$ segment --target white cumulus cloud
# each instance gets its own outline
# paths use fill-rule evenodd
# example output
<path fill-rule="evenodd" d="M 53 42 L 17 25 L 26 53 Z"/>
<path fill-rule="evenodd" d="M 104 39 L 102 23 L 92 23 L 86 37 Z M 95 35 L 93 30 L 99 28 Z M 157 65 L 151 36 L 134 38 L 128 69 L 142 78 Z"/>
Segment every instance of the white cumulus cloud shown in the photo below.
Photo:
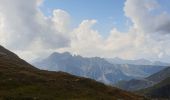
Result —
<path fill-rule="evenodd" d="M 134 24 L 134 27 L 141 31 L 145 33 L 149 33 L 156 34 L 154 33 L 165 34 L 169 34 L 170 32 L 170 16 L 166 11 L 160 12 L 156 12 L 160 7 L 160 5 L 155 1 L 157 0 L 126 0 L 124 9 L 125 13 L 125 15 L 131 19 Z"/>
<path fill-rule="evenodd" d="M 127 32 L 121 32 L 114 28 L 112 29 L 107 37 L 103 37 L 99 31 L 93 27 L 98 23 L 97 19 L 84 19 L 76 28 L 71 28 L 71 15 L 66 11 L 59 9 L 55 9 L 50 17 L 46 17 L 38 7 L 44 4 L 42 0 L 12 0 L 12 4 L 10 0 L 0 0 L 0 44 L 4 45 L 17 53 L 22 57 L 26 59 L 33 59 L 33 58 L 45 56 L 50 53 L 56 51 L 62 52 L 64 51 L 68 51 L 74 54 L 79 54 L 85 56 L 115 57 L 119 57 L 129 59 L 133 59 L 144 58 L 156 60 L 165 60 L 170 59 L 169 54 L 170 56 L 170 33 L 170 15 L 166 11 L 156 12 L 162 7 L 154 0 L 126 0 L 124 8 L 125 15 L 129 18 L 128 20 L 132 21 L 132 24 Z"/>
<path fill-rule="evenodd" d="M 13 0 L 12 4 L 11 1 L 12 0 L 0 0 L 0 14 L 3 20 L 3 21 L 0 22 L 4 24 L 2 25 L 1 23 L 1 29 L 3 25 L 3 32 L 0 33 L 1 37 L 0 38 L 5 39 L 5 44 L 8 48 L 15 49 L 25 49 L 31 46 L 35 41 L 39 41 L 39 45 L 40 44 L 47 48 L 57 48 L 61 47 L 68 46 L 69 42 L 69 40 L 66 36 L 66 35 L 61 34 L 56 28 L 54 24 L 56 24 L 52 19 L 45 17 L 41 11 L 39 10 L 38 5 L 36 0 Z"/>
<path fill-rule="evenodd" d="M 51 17 L 51 18 L 44 16 L 44 14 L 40 11 L 39 7 L 42 3 L 44 1 L 40 0 L 0 0 L 0 43 L 11 50 L 15 51 L 20 54 L 18 55 L 30 54 L 35 55 L 35 52 L 42 51 L 45 49 L 54 49 L 69 46 L 70 42 L 69 37 L 68 39 L 67 33 L 63 34 L 64 29 L 61 27 L 65 27 L 66 22 L 69 15 L 63 11 L 58 9 L 54 11 L 54 16 Z M 60 22 L 54 19 L 58 19 L 61 20 L 61 24 Z M 21 57 L 25 57 L 27 56 L 23 56 Z"/>

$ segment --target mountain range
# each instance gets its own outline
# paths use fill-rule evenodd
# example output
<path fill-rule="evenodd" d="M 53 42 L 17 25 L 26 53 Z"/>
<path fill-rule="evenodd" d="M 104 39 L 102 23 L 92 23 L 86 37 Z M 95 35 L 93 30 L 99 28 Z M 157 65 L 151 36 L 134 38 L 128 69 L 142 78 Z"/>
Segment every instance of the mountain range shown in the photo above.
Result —
<path fill-rule="evenodd" d="M 168 67 L 166 68 L 143 79 L 134 79 L 127 81 L 123 81 L 119 82 L 113 86 L 117 86 L 117 87 L 128 91 L 132 91 L 136 93 L 142 94 L 153 99 L 154 100 L 170 100 L 170 91 L 169 93 L 170 87 L 170 67 Z"/>
<path fill-rule="evenodd" d="M 121 90 L 120 89 L 109 86 L 107 86 L 103 84 L 87 78 L 79 77 L 62 72 L 47 71 L 36 68 L 25 61 L 19 58 L 18 56 L 11 52 L 1 46 L 0 47 L 0 100 L 144 100 L 144 97 L 136 95 L 132 93 Z"/>
<path fill-rule="evenodd" d="M 107 61 L 114 64 L 124 64 L 137 65 L 155 65 L 166 66 L 170 66 L 170 63 L 163 62 L 159 61 L 152 61 L 144 59 L 131 60 L 127 60 L 116 57 L 114 58 L 106 58 Z"/>
<path fill-rule="evenodd" d="M 163 69 L 167 67 L 168 66 L 162 65 L 141 65 L 131 64 L 116 64 L 112 63 L 106 59 L 105 58 L 95 57 L 84 57 L 77 55 L 72 55 L 68 52 L 60 53 L 54 52 L 48 57 L 40 61 L 33 63 L 33 65 L 34 65 L 41 69 L 53 71 L 62 71 L 70 73 L 74 75 L 81 76 L 94 79 L 101 82 L 108 84 L 114 84 L 118 82 L 118 81 L 136 79 L 140 79 L 146 77 Z"/>
<path fill-rule="evenodd" d="M 158 72 L 153 74 L 154 75 L 151 75 L 148 77 L 141 79 L 134 79 L 127 81 L 123 81 L 119 82 L 116 84 L 114 85 L 122 89 L 130 91 L 134 91 L 146 88 L 151 87 L 159 83 L 169 77 L 170 77 L 170 67 L 168 67 Z"/>
<path fill-rule="evenodd" d="M 85 78 L 73 75 L 64 72 L 58 71 L 60 72 L 41 70 L 33 66 L 20 58 L 15 54 L 0 46 L 0 100 L 169 100 L 170 98 L 170 67 L 167 67 L 145 78 L 140 80 L 135 83 L 132 84 L 135 85 L 141 85 L 140 81 L 143 82 L 143 80 L 148 81 L 150 81 L 150 85 L 146 87 L 144 86 L 140 89 L 134 93 L 125 91 L 111 86 L 108 86 L 104 84 L 88 78 Z M 64 57 L 60 55 L 61 59 L 65 59 Z M 69 53 L 65 53 L 66 56 Z M 100 58 L 96 58 L 94 59 L 98 59 Z M 145 96 L 140 96 L 143 95 Z"/>
<path fill-rule="evenodd" d="M 139 91 L 140 95 L 141 93 L 149 97 L 154 98 L 158 98 L 156 99 L 161 98 L 163 100 L 169 100 L 170 98 L 170 76 L 167 78 L 166 78 L 157 84 L 153 86 Z"/>

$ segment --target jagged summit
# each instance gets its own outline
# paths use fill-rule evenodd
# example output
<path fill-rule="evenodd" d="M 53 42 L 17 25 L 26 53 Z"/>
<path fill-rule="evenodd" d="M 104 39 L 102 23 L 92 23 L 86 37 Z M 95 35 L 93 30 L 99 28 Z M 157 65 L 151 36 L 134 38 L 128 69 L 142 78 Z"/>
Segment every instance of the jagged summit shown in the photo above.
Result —
<path fill-rule="evenodd" d="M 73 56 L 68 52 L 58 53 L 59 52 L 55 52 L 51 54 L 48 58 L 53 59 L 59 58 L 63 58 L 64 56 L 64 58 L 71 57 Z"/>
<path fill-rule="evenodd" d="M 68 52 L 58 53 L 60 52 L 54 52 L 50 55 L 52 56 L 56 56 L 61 55 L 70 56 L 72 54 Z"/>

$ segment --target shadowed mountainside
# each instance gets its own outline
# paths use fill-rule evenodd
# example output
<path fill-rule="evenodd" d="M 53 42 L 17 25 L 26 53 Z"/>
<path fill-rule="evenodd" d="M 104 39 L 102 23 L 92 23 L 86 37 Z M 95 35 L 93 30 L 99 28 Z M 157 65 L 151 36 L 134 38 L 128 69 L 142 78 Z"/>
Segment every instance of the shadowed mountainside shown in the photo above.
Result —
<path fill-rule="evenodd" d="M 128 81 L 124 81 L 123 83 L 123 81 L 116 84 L 116 86 L 122 89 L 127 90 L 134 91 L 150 87 L 155 85 L 156 84 L 157 84 L 162 81 L 169 77 L 170 77 L 170 67 L 168 67 L 150 76 L 143 79 L 135 79 Z"/>
<path fill-rule="evenodd" d="M 141 96 L 136 95 L 110 86 L 107 86 L 103 84 L 90 79 L 74 76 L 66 73 L 60 72 L 45 71 L 37 69 L 18 57 L 18 56 L 11 52 L 0 46 L 0 100 L 143 100 L 145 99 Z"/>
<path fill-rule="evenodd" d="M 165 79 L 159 83 L 151 87 L 141 90 L 140 89 L 140 93 L 141 93 L 147 96 L 154 98 L 160 98 L 169 100 L 170 98 L 170 75 L 169 77 Z"/>

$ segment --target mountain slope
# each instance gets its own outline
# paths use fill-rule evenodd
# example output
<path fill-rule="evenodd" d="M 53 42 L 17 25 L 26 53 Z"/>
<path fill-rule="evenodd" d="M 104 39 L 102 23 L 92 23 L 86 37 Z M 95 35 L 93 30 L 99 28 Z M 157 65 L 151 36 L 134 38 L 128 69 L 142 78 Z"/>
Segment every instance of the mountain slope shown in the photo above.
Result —
<path fill-rule="evenodd" d="M 126 81 L 122 81 L 118 82 L 115 84 L 113 85 L 116 87 L 120 88 L 124 90 L 130 91 L 134 91 L 149 87 L 153 85 L 154 83 L 150 81 L 143 79 L 131 79 L 133 80 Z"/>
<path fill-rule="evenodd" d="M 148 77 L 146 79 L 154 82 L 158 82 L 157 83 L 167 78 L 168 77 L 170 77 L 170 67 L 169 67 L 167 68 L 166 68 Z"/>
<path fill-rule="evenodd" d="M 150 87 L 156 84 L 169 77 L 170 77 L 170 67 L 169 67 L 167 68 L 166 68 L 150 76 L 143 79 L 135 79 L 128 81 L 124 82 L 120 82 L 115 85 L 120 88 L 125 90 L 134 91 L 149 87 Z"/>
<path fill-rule="evenodd" d="M 0 53 L 1 51 L 0 58 L 0 100 L 116 100 L 120 99 L 127 100 L 141 100 L 144 98 L 143 97 L 135 95 L 131 93 L 123 91 L 119 89 L 108 86 L 90 79 L 79 77 L 74 76 L 66 73 L 60 72 L 53 72 L 40 70 L 32 66 L 18 57 L 18 56 L 0 46 Z"/>
<path fill-rule="evenodd" d="M 159 98 L 170 99 L 170 75 L 169 77 L 165 79 L 159 83 L 153 86 L 146 89 L 139 91 L 142 93 L 150 97 L 155 98 Z"/>

